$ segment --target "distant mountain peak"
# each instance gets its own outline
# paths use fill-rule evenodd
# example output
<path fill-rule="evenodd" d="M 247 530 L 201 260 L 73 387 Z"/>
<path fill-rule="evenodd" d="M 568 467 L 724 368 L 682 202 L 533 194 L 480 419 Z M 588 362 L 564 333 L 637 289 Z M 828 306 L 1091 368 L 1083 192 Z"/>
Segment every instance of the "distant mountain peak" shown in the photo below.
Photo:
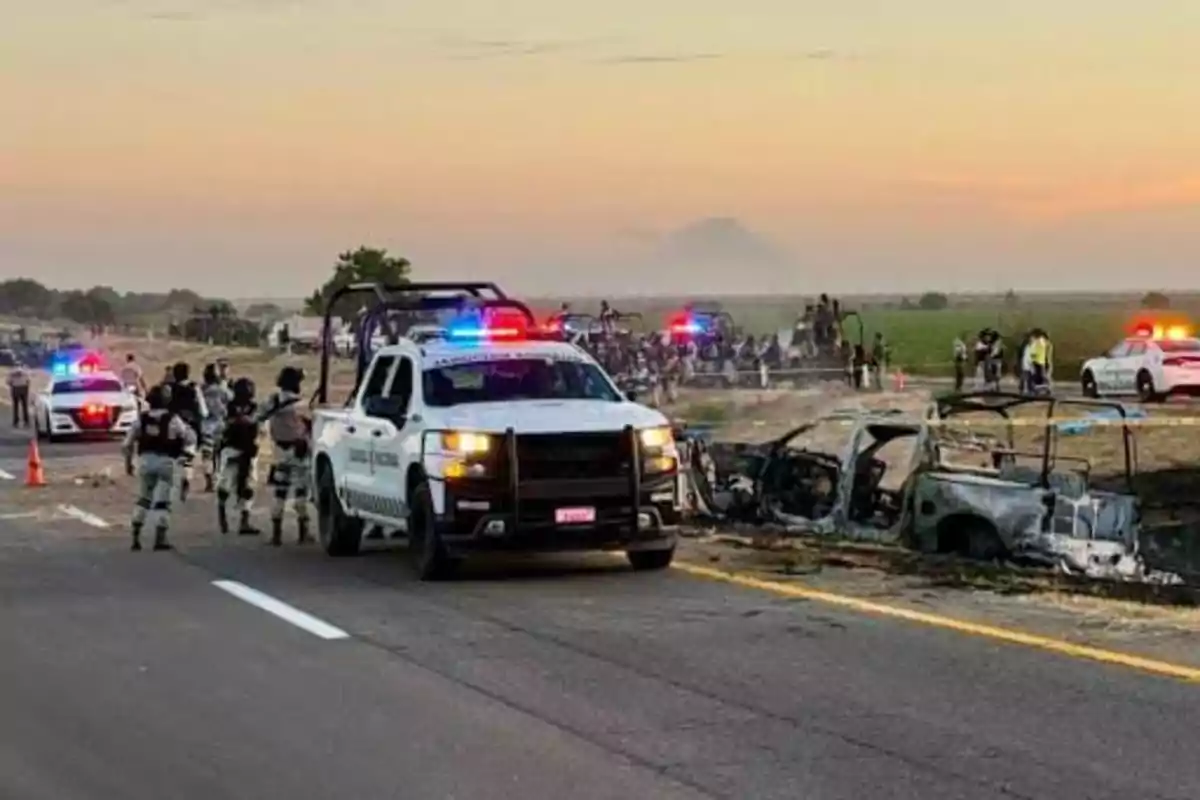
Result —
<path fill-rule="evenodd" d="M 790 262 L 789 254 L 765 237 L 751 230 L 735 217 L 715 216 L 695 221 L 663 237 L 660 244 L 660 257 L 672 262 L 683 261 L 718 264 L 743 264 L 748 266 L 767 265 L 783 265 Z"/>

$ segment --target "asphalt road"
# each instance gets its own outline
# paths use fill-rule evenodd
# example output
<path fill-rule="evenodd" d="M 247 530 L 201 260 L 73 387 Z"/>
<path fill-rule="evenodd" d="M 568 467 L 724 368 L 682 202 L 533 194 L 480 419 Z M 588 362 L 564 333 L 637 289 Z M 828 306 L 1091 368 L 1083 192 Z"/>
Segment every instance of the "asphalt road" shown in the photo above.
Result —
<path fill-rule="evenodd" d="M 1200 768 L 1194 740 L 1200 693 L 1195 685 L 897 621 L 867 617 L 679 574 L 636 575 L 603 559 L 553 559 L 527 565 L 481 564 L 456 584 L 417 584 L 395 551 L 335 562 L 312 548 L 265 549 L 259 541 L 211 534 L 211 506 L 191 500 L 177 521 L 175 554 L 130 553 L 121 527 L 95 528 L 74 519 L 0 520 L 0 794 L 26 800 L 209 798 L 571 798 L 906 799 L 995 798 L 1194 798 L 1200 795 Z M 270 604 L 254 591 L 289 605 L 272 613 L 245 600 Z M 27 491 L 11 481 L 0 484 L 0 494 Z"/>

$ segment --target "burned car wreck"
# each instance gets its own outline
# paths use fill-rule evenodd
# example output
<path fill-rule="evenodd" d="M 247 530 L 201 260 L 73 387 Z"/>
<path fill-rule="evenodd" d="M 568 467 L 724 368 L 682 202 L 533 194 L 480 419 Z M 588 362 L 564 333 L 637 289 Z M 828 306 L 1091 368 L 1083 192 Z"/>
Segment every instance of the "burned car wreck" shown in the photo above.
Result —
<path fill-rule="evenodd" d="M 708 443 L 685 434 L 691 466 L 688 475 L 694 511 L 700 517 L 772 525 L 785 533 L 899 544 L 925 552 L 954 553 L 985 560 L 1002 559 L 1048 566 L 1088 576 L 1138 579 L 1147 572 L 1139 552 L 1140 508 L 1132 487 L 1137 447 L 1121 404 L 980 391 L 937 398 L 921 412 L 885 411 L 836 412 L 799 426 L 763 445 Z M 1056 414 L 1099 408 L 1116 418 L 1123 449 L 1123 474 L 1102 488 L 1093 484 L 1089 461 L 1057 454 L 1061 425 Z M 841 448 L 831 452 L 805 443 L 815 430 L 840 427 Z M 1035 428 L 1037 446 L 1020 451 L 1014 442 L 1017 423 Z M 1044 406 L 1044 415 L 1014 419 L 1013 410 Z M 991 416 L 994 423 L 973 431 L 967 415 Z"/>

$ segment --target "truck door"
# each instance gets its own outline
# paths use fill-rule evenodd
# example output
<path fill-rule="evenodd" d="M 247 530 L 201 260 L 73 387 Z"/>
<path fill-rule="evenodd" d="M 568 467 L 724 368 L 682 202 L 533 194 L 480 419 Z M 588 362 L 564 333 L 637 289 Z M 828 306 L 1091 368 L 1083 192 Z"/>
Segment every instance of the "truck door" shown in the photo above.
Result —
<path fill-rule="evenodd" d="M 385 510 L 384 515 L 395 520 L 407 517 L 407 501 L 405 489 L 407 466 L 419 451 L 419 445 L 414 449 L 413 444 L 420 441 L 411 434 L 421 419 L 412 417 L 412 404 L 415 375 L 414 362 L 407 356 L 401 356 L 386 392 L 388 412 L 386 417 L 370 420 L 372 444 L 372 457 L 375 473 L 375 483 Z"/>
<path fill-rule="evenodd" d="M 363 411 L 372 400 L 382 397 L 396 362 L 396 356 L 382 355 L 375 359 L 365 380 L 353 414 L 347 428 L 347 441 L 348 453 L 345 472 L 345 485 L 348 504 L 359 513 L 378 514 L 383 506 L 381 493 L 376 484 L 372 459 L 374 420 Z"/>

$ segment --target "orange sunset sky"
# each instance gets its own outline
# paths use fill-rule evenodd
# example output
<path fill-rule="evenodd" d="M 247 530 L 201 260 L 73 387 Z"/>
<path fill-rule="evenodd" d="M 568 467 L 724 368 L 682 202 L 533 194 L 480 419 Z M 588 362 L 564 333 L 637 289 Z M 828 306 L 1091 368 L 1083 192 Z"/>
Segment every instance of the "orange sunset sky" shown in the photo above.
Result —
<path fill-rule="evenodd" d="M 299 296 L 324 279 L 337 252 L 367 242 L 411 257 L 421 276 L 493 278 L 524 292 L 817 291 L 1195 287 L 1200 253 L 1200 3 L 1195 0 L 904 0 L 611 0 L 592 2 L 450 0 L 416 4 L 377 0 L 0 0 L 0 278 L 29 274 L 58 287 L 104 283 L 124 289 L 184 286 L 228 296 Z"/>

